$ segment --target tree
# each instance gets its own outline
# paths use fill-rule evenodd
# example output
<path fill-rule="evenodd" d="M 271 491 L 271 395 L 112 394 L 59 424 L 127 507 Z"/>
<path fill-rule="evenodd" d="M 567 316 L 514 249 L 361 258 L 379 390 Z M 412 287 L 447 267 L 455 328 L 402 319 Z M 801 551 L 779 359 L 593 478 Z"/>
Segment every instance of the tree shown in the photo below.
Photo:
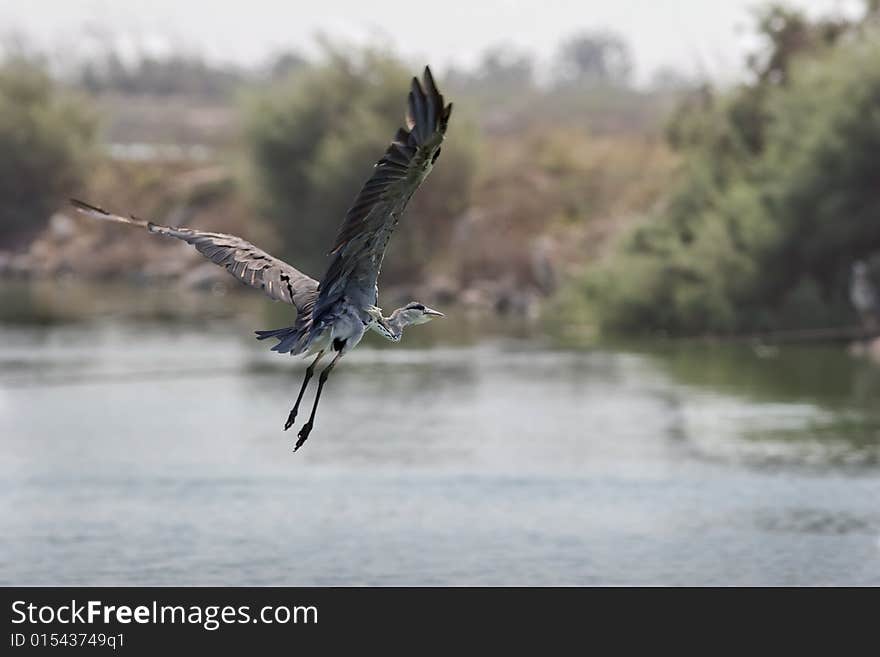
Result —
<path fill-rule="evenodd" d="M 275 55 L 270 62 L 268 68 L 269 76 L 274 79 L 283 79 L 288 78 L 298 71 L 305 68 L 308 64 L 306 58 L 298 52 L 289 50 Z"/>
<path fill-rule="evenodd" d="M 773 35 L 788 35 L 774 45 L 754 82 L 726 95 L 703 94 L 676 121 L 671 134 L 684 157 L 683 174 L 662 212 L 633 231 L 604 269 L 589 276 L 583 289 L 598 307 L 605 329 L 624 331 L 662 331 L 683 334 L 737 332 L 839 324 L 855 319 L 846 294 L 851 265 L 857 259 L 869 260 L 880 252 L 880 215 L 876 155 L 880 148 L 880 37 L 877 27 L 862 22 L 849 25 L 846 38 L 827 38 L 829 21 L 808 22 L 796 17 L 791 30 L 771 19 Z M 822 34 L 809 48 L 791 34 Z"/>
<path fill-rule="evenodd" d="M 245 132 L 265 214 L 271 219 L 286 244 L 286 253 L 295 263 L 320 276 L 326 264 L 326 252 L 343 216 L 403 120 L 403 113 L 412 70 L 387 53 L 370 49 L 348 56 L 328 46 L 323 63 L 297 68 L 290 79 L 260 92 L 251 100 Z M 454 218 L 467 206 L 475 172 L 476 158 L 473 136 L 463 115 L 456 114 L 436 169 L 415 196 L 408 211 L 414 220 L 402 222 L 391 248 L 399 255 L 389 259 L 385 273 L 389 279 L 417 276 L 425 263 L 425 250 L 441 251 L 449 236 Z"/>
<path fill-rule="evenodd" d="M 771 4 L 757 12 L 757 33 L 763 44 L 761 48 L 747 57 L 747 65 L 761 83 L 778 84 L 786 82 L 791 63 L 802 53 L 815 53 L 824 47 L 833 45 L 840 36 L 848 32 L 853 25 L 845 19 L 833 17 L 821 18 L 812 21 L 801 11 L 781 5 Z"/>
<path fill-rule="evenodd" d="M 557 79 L 562 84 L 583 84 L 591 86 L 628 86 L 633 68 L 631 52 L 623 38 L 613 32 L 603 31 L 585 31 L 571 37 L 562 44 L 557 55 Z"/>
<path fill-rule="evenodd" d="M 529 53 L 505 44 L 491 46 L 483 52 L 479 64 L 472 70 L 453 69 L 449 71 L 447 78 L 451 88 L 481 99 L 490 99 L 496 103 L 513 95 L 520 95 L 532 90 L 534 86 L 534 57 Z"/>
<path fill-rule="evenodd" d="M 530 89 L 534 81 L 534 58 L 529 54 L 508 46 L 494 46 L 483 53 L 477 76 L 483 83 L 490 83 L 506 89 L 512 88 L 521 90 Z"/>
<path fill-rule="evenodd" d="M 96 128 L 95 116 L 81 101 L 57 88 L 43 69 L 22 60 L 12 60 L 0 66 L 0 152 L 4 153 L 0 161 L 0 243 L 7 247 L 17 247 L 24 244 L 42 229 L 61 200 L 74 191 L 81 182 L 85 163 L 93 147 Z"/>
<path fill-rule="evenodd" d="M 111 92 L 136 95 L 170 96 L 177 95 L 216 100 L 229 97 L 245 80 L 243 71 L 227 66 L 210 64 L 197 55 L 179 54 L 159 58 L 142 53 L 134 62 L 126 64 L 115 50 L 107 50 L 101 55 L 82 64 L 79 73 L 79 85 L 91 93 Z"/>

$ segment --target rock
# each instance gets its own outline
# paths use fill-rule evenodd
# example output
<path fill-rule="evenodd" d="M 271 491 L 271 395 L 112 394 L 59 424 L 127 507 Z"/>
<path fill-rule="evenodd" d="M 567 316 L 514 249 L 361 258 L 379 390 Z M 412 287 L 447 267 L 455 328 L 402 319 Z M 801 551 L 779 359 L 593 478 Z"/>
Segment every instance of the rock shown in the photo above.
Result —
<path fill-rule="evenodd" d="M 847 352 L 850 356 L 857 357 L 863 357 L 867 355 L 867 351 L 866 344 L 862 341 L 854 341 L 849 344 L 847 348 Z"/>
<path fill-rule="evenodd" d="M 533 319 L 537 318 L 540 310 L 539 305 L 540 298 L 538 293 L 534 289 L 528 288 L 522 288 L 508 287 L 501 290 L 496 298 L 495 304 L 495 308 L 498 313 L 502 315 L 511 315 Z"/>
<path fill-rule="evenodd" d="M 422 298 L 429 299 L 432 303 L 441 304 L 451 304 L 457 301 L 459 287 L 452 278 L 445 276 L 434 276 L 422 288 L 418 296 Z"/>
<path fill-rule="evenodd" d="M 534 240 L 530 253 L 530 267 L 532 277 L 543 293 L 549 295 L 557 289 L 559 282 L 559 275 L 555 264 L 556 256 L 553 240 L 545 235 Z"/>
<path fill-rule="evenodd" d="M 880 338 L 875 338 L 868 342 L 865 347 L 866 351 L 866 355 L 873 361 L 880 364 Z"/>
<path fill-rule="evenodd" d="M 876 363 L 880 364 L 880 337 L 867 340 L 858 340 L 853 342 L 848 345 L 847 351 L 852 357 L 866 358 Z"/>
<path fill-rule="evenodd" d="M 474 286 L 470 286 L 462 291 L 458 296 L 458 301 L 465 307 L 477 309 L 486 309 L 491 308 L 490 297 L 485 290 L 479 288 Z"/>
<path fill-rule="evenodd" d="M 23 253 L 8 253 L 4 255 L 2 263 L 0 263 L 0 271 L 7 275 L 27 277 L 33 275 L 36 269 L 36 264 L 33 258 L 29 254 Z"/>
<path fill-rule="evenodd" d="M 63 213 L 56 213 L 50 218 L 46 236 L 51 240 L 58 242 L 64 242 L 76 235 L 77 231 L 77 225 L 74 219 Z"/>

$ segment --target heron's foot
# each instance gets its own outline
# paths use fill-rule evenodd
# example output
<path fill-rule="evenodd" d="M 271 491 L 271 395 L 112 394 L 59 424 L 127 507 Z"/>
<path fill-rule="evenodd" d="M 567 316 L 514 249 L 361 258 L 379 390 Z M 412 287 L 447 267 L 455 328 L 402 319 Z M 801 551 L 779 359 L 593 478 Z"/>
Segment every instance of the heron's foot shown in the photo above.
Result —
<path fill-rule="evenodd" d="M 308 438 L 313 426 L 311 422 L 307 422 L 301 429 L 298 434 L 298 439 L 295 446 L 293 451 L 296 452 L 304 443 Z"/>
<path fill-rule="evenodd" d="M 294 424 L 297 413 L 297 409 L 295 408 L 291 410 L 291 411 L 286 421 L 284 427 L 285 432 Z"/>

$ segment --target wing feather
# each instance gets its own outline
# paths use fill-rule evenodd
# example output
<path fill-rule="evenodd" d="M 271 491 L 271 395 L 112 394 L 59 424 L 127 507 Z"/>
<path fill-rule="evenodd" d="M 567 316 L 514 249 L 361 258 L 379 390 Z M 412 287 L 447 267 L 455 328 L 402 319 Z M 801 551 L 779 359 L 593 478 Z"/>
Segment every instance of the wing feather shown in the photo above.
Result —
<path fill-rule="evenodd" d="M 227 269 L 229 273 L 245 284 L 263 290 L 272 299 L 294 305 L 300 314 L 309 310 L 317 294 L 318 282 L 286 263 L 274 257 L 241 238 L 233 235 L 203 231 L 187 228 L 164 226 L 132 217 L 128 218 L 113 214 L 101 208 L 73 199 L 72 204 L 82 213 L 101 220 L 119 222 L 146 228 L 149 232 L 176 238 L 191 244 L 196 250 L 214 263 Z"/>
<path fill-rule="evenodd" d="M 348 212 L 339 230 L 331 252 L 333 258 L 319 288 L 313 312 L 316 318 L 342 297 L 348 297 L 351 302 L 365 307 L 376 304 L 376 283 L 387 244 L 409 200 L 430 172 L 440 150 L 453 105 L 446 105 L 427 66 L 424 73 L 424 86 L 414 77 L 407 98 L 406 127 L 398 130 L 384 155 L 376 164 L 372 175 L 362 188 Z"/>

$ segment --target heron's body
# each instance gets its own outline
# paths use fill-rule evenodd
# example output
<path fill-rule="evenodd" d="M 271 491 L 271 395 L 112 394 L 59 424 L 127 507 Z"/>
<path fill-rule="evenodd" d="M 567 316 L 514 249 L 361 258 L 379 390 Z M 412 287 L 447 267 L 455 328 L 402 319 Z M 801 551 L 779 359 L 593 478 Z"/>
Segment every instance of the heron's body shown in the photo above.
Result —
<path fill-rule="evenodd" d="M 361 340 L 367 329 L 374 323 L 374 319 L 363 310 L 343 302 L 335 305 L 323 313 L 318 321 L 296 337 L 297 347 L 303 350 L 298 352 L 292 348 L 290 353 L 304 353 L 309 354 L 331 350 L 345 354 L 357 345 Z M 284 352 L 284 341 L 280 341 L 272 350 Z"/>
<path fill-rule="evenodd" d="M 310 418 L 299 433 L 296 449 L 302 445 L 311 430 L 324 382 L 337 361 L 359 343 L 367 330 L 373 330 L 393 341 L 399 341 L 406 326 L 424 323 L 443 314 L 414 301 L 384 317 L 378 307 L 378 279 L 387 244 L 411 197 L 430 172 L 439 155 L 452 107 L 445 104 L 427 67 L 423 85 L 414 77 L 408 100 L 407 127 L 399 130 L 344 218 L 331 252 L 332 257 L 326 273 L 320 282 L 236 236 L 161 225 L 131 217 L 127 218 L 79 201 L 73 203 L 79 210 L 96 218 L 141 226 L 149 231 L 185 241 L 246 284 L 263 289 L 270 298 L 294 305 L 298 311 L 295 322 L 287 327 L 256 332 L 258 339 L 276 338 L 272 351 L 297 355 L 314 355 L 296 402 L 288 417 L 285 430 L 293 424 L 304 392 L 318 361 L 326 354 L 334 354 L 333 360 L 322 372 Z"/>

